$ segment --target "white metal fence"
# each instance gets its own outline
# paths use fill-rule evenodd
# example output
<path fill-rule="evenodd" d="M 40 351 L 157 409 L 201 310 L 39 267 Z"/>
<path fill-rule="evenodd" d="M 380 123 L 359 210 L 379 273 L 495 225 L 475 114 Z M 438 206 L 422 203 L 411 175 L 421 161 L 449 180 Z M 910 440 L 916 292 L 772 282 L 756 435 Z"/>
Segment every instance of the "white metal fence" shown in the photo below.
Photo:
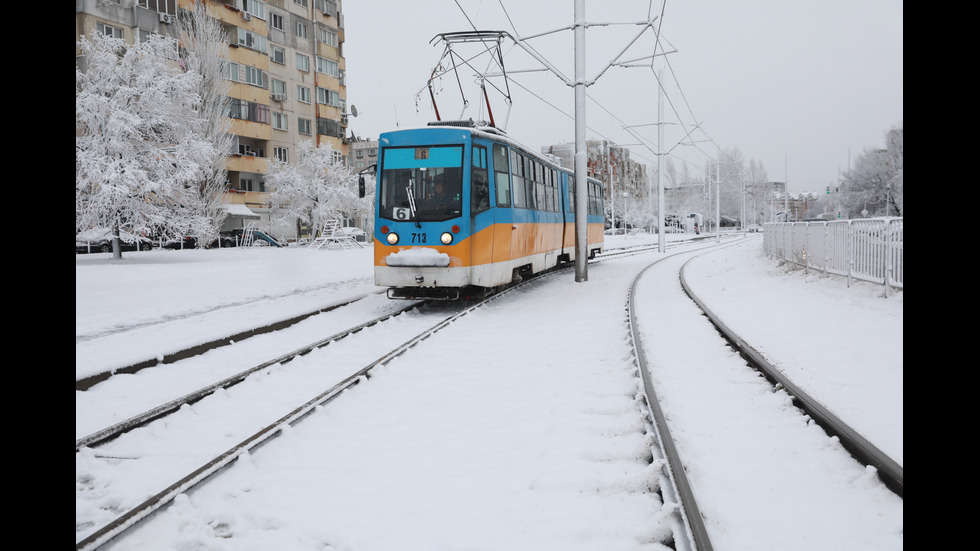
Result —
<path fill-rule="evenodd" d="M 895 288 L 904 290 L 903 217 L 880 218 L 818 222 L 767 223 L 764 230 L 764 250 L 767 255 L 797 264 L 807 270 L 811 269 L 846 277 L 849 285 L 855 279 L 884 285 L 886 297 Z"/>

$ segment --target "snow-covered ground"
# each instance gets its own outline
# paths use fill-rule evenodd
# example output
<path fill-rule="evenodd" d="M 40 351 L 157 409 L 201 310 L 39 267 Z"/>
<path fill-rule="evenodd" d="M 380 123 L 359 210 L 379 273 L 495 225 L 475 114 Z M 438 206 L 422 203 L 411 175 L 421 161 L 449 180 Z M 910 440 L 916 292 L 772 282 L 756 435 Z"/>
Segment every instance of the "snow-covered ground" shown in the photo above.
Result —
<path fill-rule="evenodd" d="M 246 457 L 210 490 L 185 496 L 128 545 L 154 549 L 529 549 L 665 549 L 653 543 L 663 522 L 648 491 L 650 469 L 618 461 L 646 444 L 635 430 L 635 377 L 622 370 L 621 360 L 626 286 L 639 271 L 663 255 L 654 252 L 629 260 L 590 265 L 588 282 L 574 282 L 571 274 L 554 276 L 532 290 L 502 298 L 426 342 L 426 354 L 406 354 L 328 411 L 297 426 L 291 442 Z M 263 321 L 288 317 L 373 291 L 371 250 L 247 249 L 130 252 L 116 263 L 106 254 L 76 255 L 76 378 L 224 336 Z M 694 259 L 685 270 L 689 283 L 719 315 L 790 377 L 901 464 L 903 460 L 903 292 L 884 298 L 880 287 L 786 269 L 761 255 L 761 235 Z M 639 317 L 674 324 L 669 343 L 658 340 L 667 330 L 643 336 L 660 366 L 668 418 L 683 450 L 699 454 L 705 436 L 727 446 L 717 413 L 793 439 L 822 437 L 759 378 L 730 366 L 732 351 L 699 350 L 703 326 L 685 321 L 689 307 L 664 295 L 665 282 L 641 287 Z M 741 495 L 727 512 L 709 508 L 705 520 L 716 549 L 786 549 L 870 549 L 903 548 L 903 503 L 827 441 L 824 451 L 792 459 L 801 468 L 832 469 L 842 481 L 833 488 L 812 488 L 818 494 L 848 496 L 828 510 L 778 507 L 779 488 L 760 489 L 759 495 Z M 753 411 L 722 413 L 710 410 L 734 406 L 726 392 L 757 393 Z M 94 402 L 76 392 L 76 418 L 113 404 Z M 656 236 L 609 236 L 608 247 L 656 242 Z M 683 379 L 710 376 L 714 384 L 687 398 Z M 98 472 L 97 458 L 76 458 L 76 480 Z M 729 447 L 728 464 L 749 463 L 752 452 Z M 76 492 L 76 518 L 100 502 Z M 706 493 L 717 482 L 694 466 Z M 700 358 L 689 369 L 670 371 L 668 364 L 683 365 L 684 358 Z M 314 291 L 299 303 L 288 296 L 298 290 Z M 109 495 L 113 482 L 96 480 Z"/>

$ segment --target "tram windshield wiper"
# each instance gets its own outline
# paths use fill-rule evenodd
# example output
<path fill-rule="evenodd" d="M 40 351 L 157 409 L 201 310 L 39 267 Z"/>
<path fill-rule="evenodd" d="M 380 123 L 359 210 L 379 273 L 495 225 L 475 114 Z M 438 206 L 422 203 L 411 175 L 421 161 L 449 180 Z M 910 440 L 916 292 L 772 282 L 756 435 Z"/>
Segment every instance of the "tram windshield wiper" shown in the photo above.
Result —
<path fill-rule="evenodd" d="M 411 217 L 416 226 L 420 228 L 421 225 L 418 219 L 416 205 L 415 201 L 414 186 L 414 179 L 410 177 L 408 185 L 406 189 L 407 195 L 408 195 L 409 205 L 411 213 Z"/>

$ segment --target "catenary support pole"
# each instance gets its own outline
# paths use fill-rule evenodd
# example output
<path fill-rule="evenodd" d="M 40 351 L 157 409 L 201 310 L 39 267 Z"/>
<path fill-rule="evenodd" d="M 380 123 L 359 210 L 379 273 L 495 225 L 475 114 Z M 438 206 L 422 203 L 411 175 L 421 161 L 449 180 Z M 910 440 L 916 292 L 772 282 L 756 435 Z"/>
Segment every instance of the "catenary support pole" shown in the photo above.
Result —
<path fill-rule="evenodd" d="M 574 165 L 575 179 L 575 231 L 576 239 L 575 282 L 584 282 L 588 280 L 587 267 L 587 251 L 588 247 L 587 232 L 588 199 L 587 194 L 587 154 L 585 133 L 586 129 L 585 50 L 585 0 L 575 0 L 574 15 L 575 71 L 575 161 Z"/>
<path fill-rule="evenodd" d="M 662 253 L 665 252 L 665 236 L 666 226 L 665 219 L 666 215 L 665 210 L 665 196 L 662 177 L 663 163 L 662 161 L 663 157 L 662 147 L 663 141 L 663 107 L 662 98 L 663 94 L 662 75 L 662 71 L 658 71 L 658 166 L 657 170 L 658 206 L 658 216 L 659 220 L 658 235 L 658 251 Z"/>

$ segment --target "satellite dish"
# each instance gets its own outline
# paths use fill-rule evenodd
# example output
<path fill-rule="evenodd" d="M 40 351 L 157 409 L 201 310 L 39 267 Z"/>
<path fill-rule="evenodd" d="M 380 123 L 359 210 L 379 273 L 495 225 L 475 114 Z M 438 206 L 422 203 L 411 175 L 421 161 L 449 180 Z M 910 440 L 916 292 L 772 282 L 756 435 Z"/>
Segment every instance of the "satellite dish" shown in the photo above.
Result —
<path fill-rule="evenodd" d="M 357 106 L 351 105 L 351 114 L 355 117 L 359 116 L 358 115 L 358 113 L 356 107 Z"/>

